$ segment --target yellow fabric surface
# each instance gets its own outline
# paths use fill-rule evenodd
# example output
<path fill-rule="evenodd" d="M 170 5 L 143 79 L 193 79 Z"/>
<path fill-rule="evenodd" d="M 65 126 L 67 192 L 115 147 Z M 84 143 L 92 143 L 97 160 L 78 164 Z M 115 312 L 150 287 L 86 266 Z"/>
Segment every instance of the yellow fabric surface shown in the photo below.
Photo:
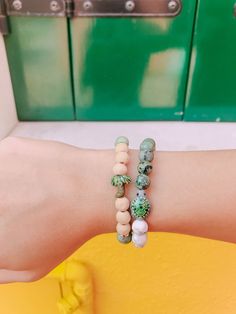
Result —
<path fill-rule="evenodd" d="M 217 241 L 175 234 L 161 233 L 149 233 L 149 241 L 147 246 L 141 250 L 129 245 L 122 245 L 117 242 L 116 235 L 112 233 L 98 236 L 90 240 L 71 256 L 69 260 L 82 262 L 92 276 L 94 295 L 93 301 L 95 314 L 155 314 L 236 314 L 236 245 Z M 61 297 L 58 280 L 64 269 L 62 264 L 47 276 L 49 277 L 33 283 L 0 285 L 0 314 L 59 314 L 56 304 Z"/>

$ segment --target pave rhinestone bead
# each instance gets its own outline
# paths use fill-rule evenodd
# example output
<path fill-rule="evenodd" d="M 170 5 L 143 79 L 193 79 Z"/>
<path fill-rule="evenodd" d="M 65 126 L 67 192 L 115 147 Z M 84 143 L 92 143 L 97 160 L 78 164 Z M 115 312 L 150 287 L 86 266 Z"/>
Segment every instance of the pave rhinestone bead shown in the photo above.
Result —
<path fill-rule="evenodd" d="M 136 197 L 131 203 L 131 215 L 135 218 L 145 218 L 149 215 L 150 209 L 150 204 L 149 200 L 145 197 Z"/>
<path fill-rule="evenodd" d="M 147 175 L 143 174 L 141 174 L 137 176 L 136 183 L 136 187 L 141 190 L 146 189 L 150 186 L 150 179 Z"/>
<path fill-rule="evenodd" d="M 152 168 L 152 163 L 148 161 L 141 161 L 143 162 L 139 162 L 137 169 L 140 174 L 145 174 L 147 175 L 151 173 L 153 166 Z"/>

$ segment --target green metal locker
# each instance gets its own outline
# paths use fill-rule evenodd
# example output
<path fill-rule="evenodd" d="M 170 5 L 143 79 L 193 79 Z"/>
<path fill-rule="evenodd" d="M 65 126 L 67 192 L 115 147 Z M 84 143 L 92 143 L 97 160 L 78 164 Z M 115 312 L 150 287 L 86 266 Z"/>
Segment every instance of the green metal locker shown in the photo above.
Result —
<path fill-rule="evenodd" d="M 6 4 L 6 10 L 10 20 L 11 31 L 5 39 L 18 115 L 20 120 L 181 120 L 184 112 L 184 104 L 191 47 L 192 34 L 196 5 L 196 1 L 180 0 L 158 0 L 154 2 L 150 0 L 76 0 L 37 1 L 23 0 L 0 0 Z M 119 16 L 112 14 L 117 10 Z"/>
<path fill-rule="evenodd" d="M 236 74 L 236 64 L 235 60 L 236 56 L 236 20 L 235 15 L 236 9 L 234 0 L 226 0 L 228 1 L 216 0 L 213 1 L 199 0 L 198 7 L 192 53 L 185 112 L 184 120 L 193 121 L 236 121 L 236 86 L 235 82 Z"/>
<path fill-rule="evenodd" d="M 70 62 L 68 44 L 68 38 L 67 19 L 62 17 L 37 17 L 11 16 L 10 21 L 11 33 L 5 37 L 5 41 L 13 87 L 18 116 L 20 120 L 74 120 L 74 111 L 70 69 Z"/>

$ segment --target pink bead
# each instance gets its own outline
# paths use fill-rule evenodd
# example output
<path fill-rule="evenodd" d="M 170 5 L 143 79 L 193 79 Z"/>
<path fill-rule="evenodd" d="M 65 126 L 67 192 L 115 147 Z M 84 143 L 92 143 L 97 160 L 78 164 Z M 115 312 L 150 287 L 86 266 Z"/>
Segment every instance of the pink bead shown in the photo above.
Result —
<path fill-rule="evenodd" d="M 118 223 L 116 227 L 117 232 L 122 235 L 128 235 L 131 229 L 131 228 L 130 224 L 124 224 Z"/>
<path fill-rule="evenodd" d="M 115 208 L 120 211 L 127 211 L 125 210 L 129 209 L 130 203 L 129 199 L 125 197 L 121 197 L 123 198 L 117 198 L 115 202 Z"/>
<path fill-rule="evenodd" d="M 116 145 L 115 150 L 117 152 L 128 152 L 128 145 L 125 143 L 120 143 Z"/>
<path fill-rule="evenodd" d="M 130 222 L 131 218 L 131 217 L 130 213 L 126 210 L 127 211 L 118 211 L 116 215 L 116 219 L 118 223 L 124 224 L 128 224 Z"/>
<path fill-rule="evenodd" d="M 127 152 L 118 152 L 116 155 L 115 161 L 118 163 L 122 163 L 127 164 L 129 160 L 129 156 Z"/>
<path fill-rule="evenodd" d="M 121 163 L 116 163 L 113 168 L 113 173 L 116 175 L 123 175 L 127 174 L 127 166 Z"/>

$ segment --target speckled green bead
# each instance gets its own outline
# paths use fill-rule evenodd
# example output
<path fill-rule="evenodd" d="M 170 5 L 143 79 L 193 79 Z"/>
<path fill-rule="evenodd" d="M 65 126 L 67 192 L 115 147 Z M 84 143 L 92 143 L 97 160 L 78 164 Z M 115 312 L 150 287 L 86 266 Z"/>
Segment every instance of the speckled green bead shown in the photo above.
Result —
<path fill-rule="evenodd" d="M 150 138 L 146 138 L 140 145 L 140 150 L 154 151 L 155 149 L 155 147 L 156 145 L 154 140 Z"/>
<path fill-rule="evenodd" d="M 127 244 L 131 242 L 132 238 L 132 234 L 130 233 L 129 235 L 125 236 L 117 233 L 117 238 L 119 242 L 123 244 Z"/>
<path fill-rule="evenodd" d="M 141 161 L 143 162 L 139 162 L 137 169 L 140 174 L 145 174 L 147 175 L 151 173 L 153 166 L 152 168 L 152 163 L 148 161 Z"/>
<path fill-rule="evenodd" d="M 122 198 L 125 194 L 125 185 L 121 185 L 117 186 L 117 191 L 115 195 L 116 198 Z"/>
<path fill-rule="evenodd" d="M 151 162 L 152 161 L 154 157 L 154 153 L 152 151 L 142 150 L 139 152 L 139 157 L 140 161 L 147 161 Z"/>
<path fill-rule="evenodd" d="M 137 176 L 136 180 L 135 184 L 136 182 L 136 187 L 141 190 L 143 190 L 147 189 L 150 185 L 150 179 L 147 175 L 143 174 L 141 174 Z"/>
<path fill-rule="evenodd" d="M 150 208 L 151 208 L 149 200 L 145 197 L 137 197 L 132 201 L 130 206 L 131 210 L 131 215 L 135 218 L 144 218 L 148 216 L 150 212 Z"/>
<path fill-rule="evenodd" d="M 124 143 L 128 145 L 129 145 L 129 141 L 127 137 L 123 136 L 120 136 L 116 139 L 115 144 L 116 145 L 122 143 Z"/>

